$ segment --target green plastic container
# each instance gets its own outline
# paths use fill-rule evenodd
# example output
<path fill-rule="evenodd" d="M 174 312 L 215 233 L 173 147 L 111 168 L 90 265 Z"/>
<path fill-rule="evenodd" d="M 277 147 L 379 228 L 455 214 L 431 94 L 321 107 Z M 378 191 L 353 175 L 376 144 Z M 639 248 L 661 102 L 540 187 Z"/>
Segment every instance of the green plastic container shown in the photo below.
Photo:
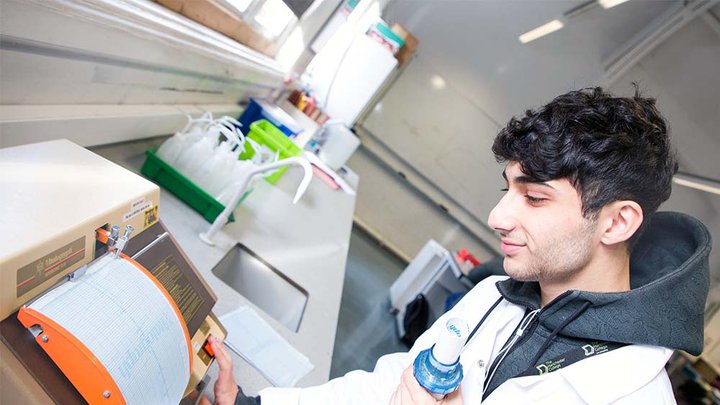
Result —
<path fill-rule="evenodd" d="M 146 160 L 141 169 L 141 173 L 150 180 L 169 191 L 203 216 L 208 222 L 212 223 L 225 207 L 205 191 L 195 184 L 185 176 L 156 156 L 157 146 L 146 151 Z M 239 201 L 238 206 L 247 196 L 251 190 L 247 190 Z M 234 216 L 230 215 L 229 221 L 234 221 Z"/>
<path fill-rule="evenodd" d="M 267 120 L 262 119 L 254 122 L 250 126 L 250 131 L 247 136 L 261 145 L 265 145 L 273 151 L 279 151 L 279 160 L 301 155 L 303 150 L 299 147 L 280 130 Z M 269 183 L 275 184 L 288 168 L 282 167 L 272 175 L 265 178 Z M 256 152 L 246 143 L 244 151 L 240 154 L 239 159 L 244 160 L 250 159 Z"/>

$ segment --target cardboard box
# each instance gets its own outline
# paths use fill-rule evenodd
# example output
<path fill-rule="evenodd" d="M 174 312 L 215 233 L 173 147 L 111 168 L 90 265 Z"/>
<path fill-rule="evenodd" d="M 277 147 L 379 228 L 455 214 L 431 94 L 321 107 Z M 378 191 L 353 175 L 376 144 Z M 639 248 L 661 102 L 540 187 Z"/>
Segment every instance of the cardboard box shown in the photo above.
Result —
<path fill-rule="evenodd" d="M 392 25 L 391 30 L 397 35 L 404 40 L 404 45 L 400 49 L 395 55 L 399 62 L 399 66 L 401 66 L 407 62 L 412 56 L 417 48 L 419 44 L 418 39 L 414 36 L 407 30 L 401 25 L 396 23 Z"/>
<path fill-rule="evenodd" d="M 184 0 L 161 0 L 163 1 L 158 0 L 157 2 L 167 8 L 180 14 L 183 6 Z"/>
<path fill-rule="evenodd" d="M 272 58 L 277 50 L 277 43 L 264 37 L 240 17 L 213 0 L 154 0 L 159 4 L 171 10 L 179 13 L 190 19 L 229 37 Z"/>

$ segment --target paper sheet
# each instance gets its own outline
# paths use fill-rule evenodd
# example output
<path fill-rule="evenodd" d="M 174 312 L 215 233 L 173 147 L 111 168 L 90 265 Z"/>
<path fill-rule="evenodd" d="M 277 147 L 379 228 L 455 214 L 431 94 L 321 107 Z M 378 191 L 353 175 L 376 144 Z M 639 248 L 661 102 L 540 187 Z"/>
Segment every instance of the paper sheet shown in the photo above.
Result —
<path fill-rule="evenodd" d="M 94 262 L 85 274 L 76 281 L 67 282 L 43 296 L 29 306 L 51 318 L 81 341 L 102 363 L 116 382 L 127 404 L 179 404 L 190 377 L 190 368 L 187 341 L 179 318 L 165 296 L 149 278 L 132 264 L 123 259 L 114 259 L 108 255 Z"/>
<path fill-rule="evenodd" d="M 304 376 L 311 371 L 314 367 L 307 357 L 294 348 L 251 308 L 244 306 L 219 318 L 228 333 L 225 343 L 242 356 L 276 387 L 292 387 Z"/>

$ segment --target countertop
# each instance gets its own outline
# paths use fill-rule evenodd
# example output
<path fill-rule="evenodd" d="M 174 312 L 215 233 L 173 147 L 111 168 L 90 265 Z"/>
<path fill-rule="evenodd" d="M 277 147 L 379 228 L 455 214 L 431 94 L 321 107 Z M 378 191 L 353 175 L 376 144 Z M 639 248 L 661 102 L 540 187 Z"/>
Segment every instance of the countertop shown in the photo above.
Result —
<path fill-rule="evenodd" d="M 304 196 L 296 205 L 291 204 L 295 191 L 302 177 L 302 169 L 292 166 L 274 186 L 264 181 L 258 181 L 250 195 L 235 211 L 235 222 L 227 224 L 215 237 L 216 246 L 208 246 L 197 238 L 198 233 L 206 231 L 210 224 L 197 213 L 161 187 L 160 218 L 218 297 L 213 313 L 220 316 L 245 305 L 251 307 L 294 347 L 309 358 L 315 368 L 296 384 L 301 387 L 320 384 L 328 381 L 336 331 L 356 196 L 333 190 L 316 178 L 312 180 Z M 238 241 L 244 244 L 308 292 L 308 300 L 298 332 L 292 332 L 214 275 L 211 270 Z M 156 139 L 91 149 L 96 153 L 137 173 L 144 162 L 144 150 L 163 141 Z M 236 380 L 248 395 L 254 395 L 261 389 L 271 385 L 260 373 L 238 356 L 232 353 Z M 209 372 L 213 377 L 217 371 L 215 365 Z"/>

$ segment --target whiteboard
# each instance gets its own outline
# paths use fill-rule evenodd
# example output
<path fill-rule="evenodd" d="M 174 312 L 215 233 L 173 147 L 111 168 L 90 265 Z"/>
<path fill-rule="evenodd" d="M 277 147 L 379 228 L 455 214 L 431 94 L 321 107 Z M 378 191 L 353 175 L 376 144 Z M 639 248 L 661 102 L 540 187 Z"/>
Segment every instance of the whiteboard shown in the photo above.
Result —
<path fill-rule="evenodd" d="M 432 78 L 436 75 L 430 65 L 417 56 L 408 66 L 367 117 L 362 125 L 444 193 L 483 223 L 487 224 L 487 218 L 490 211 L 501 197 L 500 189 L 506 186 L 501 176 L 502 166 L 496 163 L 491 147 L 500 126 L 478 106 L 449 85 L 439 90 L 432 86 Z"/>

